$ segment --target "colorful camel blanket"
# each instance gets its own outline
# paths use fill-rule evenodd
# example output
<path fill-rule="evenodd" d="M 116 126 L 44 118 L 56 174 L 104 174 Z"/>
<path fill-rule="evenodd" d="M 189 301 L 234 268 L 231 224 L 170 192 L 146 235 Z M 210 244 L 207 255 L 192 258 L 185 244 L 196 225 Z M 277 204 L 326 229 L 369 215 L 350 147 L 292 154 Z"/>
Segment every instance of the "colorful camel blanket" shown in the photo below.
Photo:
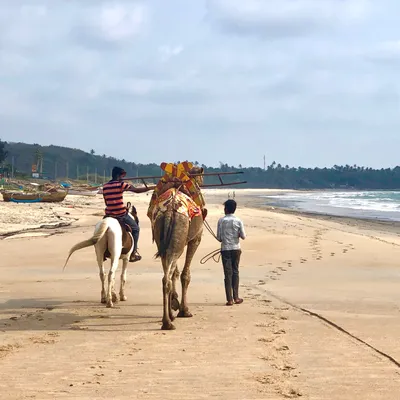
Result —
<path fill-rule="evenodd" d="M 203 215 L 201 209 L 190 197 L 179 191 L 175 188 L 171 188 L 165 192 L 160 195 L 156 200 L 155 205 L 152 211 L 152 215 L 151 219 L 153 223 L 154 222 L 158 214 L 166 211 L 169 204 L 173 201 L 175 205 L 175 210 L 179 213 L 188 216 L 191 221 L 194 217 Z"/>
<path fill-rule="evenodd" d="M 192 163 L 186 161 L 184 162 L 175 164 L 173 163 L 161 163 L 160 168 L 165 171 L 165 175 L 161 178 L 155 190 L 156 193 L 160 191 L 165 184 L 166 183 L 176 178 L 182 182 L 185 188 L 189 193 L 188 193 L 198 206 L 202 207 L 206 204 L 202 195 L 200 188 L 197 183 L 196 180 L 190 177 L 190 173 L 194 166 Z"/>

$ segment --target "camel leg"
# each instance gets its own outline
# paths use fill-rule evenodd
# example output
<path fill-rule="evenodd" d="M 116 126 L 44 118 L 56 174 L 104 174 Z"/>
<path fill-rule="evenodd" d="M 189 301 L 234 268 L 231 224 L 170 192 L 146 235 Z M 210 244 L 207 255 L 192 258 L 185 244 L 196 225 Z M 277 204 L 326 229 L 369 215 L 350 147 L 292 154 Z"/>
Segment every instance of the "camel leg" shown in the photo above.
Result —
<path fill-rule="evenodd" d="M 128 258 L 124 258 L 123 260 L 121 277 L 120 288 L 120 300 L 122 301 L 126 301 L 127 299 L 127 297 L 124 292 L 126 282 L 127 274 L 127 269 L 129 262 Z"/>
<path fill-rule="evenodd" d="M 176 288 L 176 282 L 180 275 L 178 267 L 176 261 L 173 265 L 172 269 L 174 270 L 172 278 L 172 291 L 171 306 L 174 311 L 178 311 L 180 306 L 178 294 Z"/>
<path fill-rule="evenodd" d="M 101 282 L 102 287 L 101 292 L 101 303 L 105 304 L 107 301 L 106 297 L 105 280 L 104 262 L 103 259 L 104 255 L 104 251 L 100 246 L 96 246 L 95 249 L 97 261 L 99 269 L 99 274 Z"/>
<path fill-rule="evenodd" d="M 190 266 L 194 255 L 201 241 L 201 234 L 188 243 L 187 248 L 185 262 L 184 267 L 181 274 L 182 294 L 181 302 L 180 306 L 180 310 L 177 317 L 184 318 L 188 318 L 193 316 L 189 311 L 187 300 L 187 292 L 189 284 L 191 279 Z"/>
<path fill-rule="evenodd" d="M 173 325 L 170 317 L 171 313 L 170 308 L 171 310 L 171 304 L 172 282 L 172 278 L 171 273 L 173 262 L 167 262 L 167 258 L 163 256 L 162 261 L 164 272 L 164 276 L 162 280 L 163 288 L 163 309 L 162 330 L 174 330 L 175 326 Z"/>
<path fill-rule="evenodd" d="M 114 288 L 115 282 L 115 274 L 118 267 L 119 258 L 114 255 L 116 254 L 112 254 L 111 257 L 111 267 L 108 276 L 107 300 L 107 305 L 108 309 L 113 307 L 113 302 L 116 302 L 118 299 L 115 292 Z"/>
<path fill-rule="evenodd" d="M 179 310 L 179 306 L 178 295 L 176 291 L 176 280 L 179 276 L 179 272 L 176 261 L 172 265 L 171 272 L 172 282 L 172 286 L 169 299 L 169 314 L 171 321 L 174 321 L 175 319 L 173 312 Z"/>

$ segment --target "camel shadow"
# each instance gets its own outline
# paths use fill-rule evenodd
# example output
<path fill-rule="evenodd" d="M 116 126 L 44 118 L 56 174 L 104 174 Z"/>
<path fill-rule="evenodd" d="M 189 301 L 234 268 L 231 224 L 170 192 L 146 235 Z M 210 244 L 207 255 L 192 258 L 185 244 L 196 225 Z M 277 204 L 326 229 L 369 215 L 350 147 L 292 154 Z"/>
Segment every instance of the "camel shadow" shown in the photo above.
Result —
<path fill-rule="evenodd" d="M 139 305 L 123 304 L 119 303 L 114 308 L 108 309 L 102 304 L 89 301 L 66 302 L 48 299 L 11 299 L 0 305 L 0 332 L 33 331 L 94 331 L 98 332 L 105 331 L 134 331 L 143 332 L 160 330 L 161 318 L 159 311 L 159 305 L 149 305 L 149 313 L 143 313 Z"/>

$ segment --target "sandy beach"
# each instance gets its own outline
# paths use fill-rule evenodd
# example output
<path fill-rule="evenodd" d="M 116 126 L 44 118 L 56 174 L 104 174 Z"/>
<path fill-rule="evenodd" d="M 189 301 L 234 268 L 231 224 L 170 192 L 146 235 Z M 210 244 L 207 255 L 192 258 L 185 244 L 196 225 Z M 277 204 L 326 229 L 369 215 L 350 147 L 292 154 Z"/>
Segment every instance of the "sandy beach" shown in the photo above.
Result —
<path fill-rule="evenodd" d="M 75 243 L 90 237 L 104 210 L 102 197 L 68 196 L 61 204 L 8 204 L 0 201 L 0 336 L 0 399 L 226 399 L 275 399 L 296 398 L 322 400 L 398 400 L 400 391 L 400 349 L 398 342 L 400 299 L 400 232 L 398 224 L 308 215 L 263 206 L 257 195 L 274 192 L 235 189 L 235 197 L 239 205 L 237 215 L 244 221 L 248 236 L 242 245 L 243 253 L 240 272 L 242 305 L 225 307 L 222 265 L 211 260 L 202 266 L 200 259 L 220 246 L 205 229 L 202 242 L 193 262 L 189 298 L 193 319 L 176 319 L 177 331 L 165 332 L 160 330 L 162 313 L 161 262 L 153 258 L 157 247 L 152 243 L 150 225 L 146 212 L 150 195 L 126 195 L 124 201 L 131 201 L 138 209 L 141 227 L 139 250 L 144 259 L 129 265 L 126 292 L 128 299 L 110 310 L 100 303 L 100 282 L 93 248 L 74 253 L 65 272 L 61 270 L 69 250 Z M 208 221 L 214 229 L 223 210 L 221 204 L 232 190 L 205 190 L 209 212 Z"/>

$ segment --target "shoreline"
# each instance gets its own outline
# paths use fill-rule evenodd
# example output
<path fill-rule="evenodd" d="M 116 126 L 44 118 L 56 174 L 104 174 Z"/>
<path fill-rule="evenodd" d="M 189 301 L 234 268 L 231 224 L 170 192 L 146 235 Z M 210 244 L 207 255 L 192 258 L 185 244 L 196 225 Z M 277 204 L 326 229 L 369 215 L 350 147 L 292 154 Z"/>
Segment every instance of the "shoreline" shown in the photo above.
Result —
<path fill-rule="evenodd" d="M 233 190 L 225 189 L 205 189 L 204 193 L 206 200 L 206 205 L 221 206 L 226 199 L 233 194 L 238 202 L 238 209 L 242 208 L 260 210 L 276 214 L 296 216 L 300 218 L 310 218 L 315 220 L 331 222 L 364 229 L 365 230 L 378 230 L 396 234 L 400 231 L 400 221 L 383 220 L 378 218 L 363 218 L 352 216 L 342 216 L 294 209 L 277 205 L 268 204 L 268 198 L 262 197 L 254 196 L 255 192 L 261 195 L 273 195 L 294 192 L 290 190 L 262 189 L 237 189 Z M 36 224 L 23 228 L 0 230 L 0 240 L 20 235 L 29 236 L 24 234 L 32 233 L 32 237 L 39 232 L 55 232 L 59 228 L 64 228 L 68 231 L 82 225 L 82 220 L 88 217 L 100 215 L 103 208 L 103 201 L 101 196 L 96 196 L 89 199 L 86 197 L 74 196 L 66 202 L 56 203 L 48 207 L 57 217 L 57 221 L 47 221 L 45 218 Z M 147 204 L 148 198 L 147 194 L 127 194 L 126 201 L 132 201 L 137 204 Z M 74 215 L 73 209 L 80 209 L 79 215 Z M 43 209 L 43 204 L 34 208 Z M 21 211 L 21 204 L 17 208 Z M 25 207 L 22 212 L 26 211 Z M 60 216 L 61 213 L 65 215 Z"/>
<path fill-rule="evenodd" d="M 310 212 L 273 205 L 266 204 L 266 198 L 253 196 L 252 196 L 247 193 L 245 188 L 241 193 L 238 191 L 235 199 L 238 201 L 238 211 L 240 214 L 240 209 L 248 209 L 261 210 L 270 213 L 274 213 L 278 215 L 284 215 L 297 217 L 301 219 L 306 218 L 313 220 L 313 221 L 328 222 L 353 228 L 364 231 L 372 231 L 379 232 L 384 235 L 395 236 L 400 236 L 400 221 L 395 221 L 367 218 L 363 218 L 351 216 L 341 216 L 324 213 Z M 209 199 L 209 204 L 222 204 L 223 202 L 221 196 L 212 196 L 214 197 Z M 283 192 L 270 190 L 275 194 Z"/>

